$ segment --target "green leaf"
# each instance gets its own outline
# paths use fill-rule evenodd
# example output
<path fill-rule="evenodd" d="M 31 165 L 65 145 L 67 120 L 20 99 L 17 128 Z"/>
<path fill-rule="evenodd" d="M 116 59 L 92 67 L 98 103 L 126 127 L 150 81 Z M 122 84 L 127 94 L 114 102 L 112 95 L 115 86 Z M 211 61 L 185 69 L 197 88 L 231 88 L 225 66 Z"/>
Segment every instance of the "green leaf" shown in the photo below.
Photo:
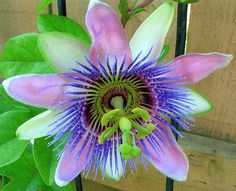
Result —
<path fill-rule="evenodd" d="M 120 0 L 118 6 L 120 12 L 122 16 L 126 14 L 127 14 L 128 8 L 129 10 L 128 4 L 128 0 Z M 131 6 L 134 7 L 134 5 Z"/>
<path fill-rule="evenodd" d="M 10 164 L 14 162 L 19 159 L 25 149 L 28 144 L 28 141 L 22 141 L 17 138 L 15 138 L 13 139 L 8 141 L 3 144 L 0 145 L 0 156 L 1 154 L 0 161 L 0 167 Z"/>
<path fill-rule="evenodd" d="M 134 0 L 129 9 L 131 10 L 135 8 L 137 6 L 138 0 Z"/>
<path fill-rule="evenodd" d="M 34 33 L 27 33 L 22 35 L 14 37 L 7 41 L 8 42 L 4 45 L 2 53 L 0 57 L 0 74 L 5 78 L 6 78 L 21 74 L 34 73 L 53 73 L 53 71 L 50 66 L 50 65 L 45 62 L 44 61 L 42 57 L 38 47 L 37 42 L 39 35 L 40 34 Z"/>
<path fill-rule="evenodd" d="M 8 184 L 3 187 L 2 191 L 34 191 L 38 190 L 47 191 L 73 191 L 73 185 L 71 184 L 65 187 L 61 188 L 57 186 L 54 185 L 50 187 L 45 184 L 40 176 L 34 163 L 33 157 L 30 148 L 26 149 L 22 156 L 19 160 L 15 162 L 10 165 L 0 168 L 0 173 L 1 175 L 9 177 L 11 180 Z"/>
<path fill-rule="evenodd" d="M 41 1 L 38 5 L 36 9 L 36 13 L 39 14 L 40 14 L 42 10 L 52 3 L 52 0 L 41 0 Z"/>
<path fill-rule="evenodd" d="M 34 74 L 42 74 L 53 73 L 55 72 L 51 69 L 50 65 L 45 62 L 20 62 L 14 61 L 16 62 L 0 62 L 0 73 L 4 78 L 5 79 L 18 75 L 27 74 L 31 73 Z"/>
<path fill-rule="evenodd" d="M 163 61 L 168 54 L 170 50 L 170 46 L 167 44 L 165 44 L 162 49 L 160 58 L 159 58 L 158 62 L 159 62 Z"/>
<path fill-rule="evenodd" d="M 7 99 L 1 96 L 0 97 L 0 114 L 1 114 L 7 111 L 14 110 L 15 109 L 13 105 L 11 105 Z"/>
<path fill-rule="evenodd" d="M 50 32 L 55 31 L 67 33 L 77 36 L 80 39 L 89 46 L 91 43 L 89 36 L 82 26 L 73 20 L 67 17 L 62 16 L 50 15 L 40 15 L 42 16 L 38 16 L 37 21 L 39 30 L 42 32 Z"/>
<path fill-rule="evenodd" d="M 25 148 L 28 143 L 28 141 L 22 141 L 16 138 L 16 137 L 15 133 L 17 128 L 24 122 L 31 118 L 31 116 L 30 112 L 14 110 L 15 111 L 12 111 L 6 112 L 0 115 L 0 154 L 1 158 L 0 159 L 0 167 L 4 166 L 16 161 L 22 154 Z"/>
<path fill-rule="evenodd" d="M 54 150 L 53 152 L 52 145 L 50 148 L 48 145 L 51 140 L 43 138 L 38 138 L 40 139 L 36 139 L 33 146 L 33 153 L 35 162 L 38 170 L 41 176 L 47 185 L 52 185 L 54 181 L 54 176 L 57 163 L 56 154 Z"/>
<path fill-rule="evenodd" d="M 7 41 L 3 48 L 3 49 L 2 53 L 0 57 L 0 61 L 16 61 L 29 62 L 40 61 L 44 61 L 40 53 L 37 45 L 37 41 L 39 34 L 37 33 L 27 33 L 14 37 Z"/>
<path fill-rule="evenodd" d="M 121 22 L 124 28 L 125 26 L 130 19 L 137 14 L 141 13 L 142 12 L 146 11 L 144 7 L 138 7 L 137 5 L 138 1 L 137 0 L 133 1 L 133 2 L 129 7 L 129 1 L 127 0 L 120 0 L 118 6 L 119 12 L 120 10 L 121 18 Z"/>

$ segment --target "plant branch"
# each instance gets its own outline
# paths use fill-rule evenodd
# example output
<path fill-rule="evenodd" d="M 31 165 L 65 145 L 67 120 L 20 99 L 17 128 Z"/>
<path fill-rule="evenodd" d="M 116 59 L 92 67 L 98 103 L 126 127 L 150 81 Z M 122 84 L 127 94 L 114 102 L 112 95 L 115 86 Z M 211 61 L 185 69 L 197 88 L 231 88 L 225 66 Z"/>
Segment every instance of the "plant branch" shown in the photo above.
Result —
<path fill-rule="evenodd" d="M 155 0 L 145 0 L 131 10 L 129 11 L 133 11 L 131 12 L 135 11 L 140 8 L 144 8 L 148 5 L 154 1 Z"/>

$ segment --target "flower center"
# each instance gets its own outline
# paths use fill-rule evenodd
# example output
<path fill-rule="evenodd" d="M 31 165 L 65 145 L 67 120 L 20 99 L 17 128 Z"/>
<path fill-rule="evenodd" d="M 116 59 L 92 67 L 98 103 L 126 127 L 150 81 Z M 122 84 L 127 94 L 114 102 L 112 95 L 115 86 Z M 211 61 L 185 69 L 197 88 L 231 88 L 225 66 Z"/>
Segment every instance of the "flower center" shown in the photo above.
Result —
<path fill-rule="evenodd" d="M 141 120 L 146 121 L 146 122 L 150 120 L 150 116 L 148 112 L 144 109 L 138 108 L 132 109 L 132 114 L 130 114 L 124 111 L 124 100 L 122 96 L 116 96 L 112 98 L 110 103 L 115 109 L 112 110 L 104 114 L 101 120 L 101 125 L 106 127 L 107 128 L 103 131 L 98 140 L 99 144 L 103 143 L 105 141 L 113 135 L 118 129 L 121 130 L 122 138 L 122 143 L 119 147 L 119 151 L 120 151 L 124 159 L 128 160 L 134 158 L 138 157 L 141 153 L 141 149 L 136 145 L 136 137 L 139 139 L 145 138 L 148 135 L 155 129 L 155 125 L 151 123 L 148 124 L 143 127 L 140 123 L 136 121 L 137 119 Z M 107 127 L 109 123 L 111 120 L 113 125 L 109 127 Z"/>
<path fill-rule="evenodd" d="M 121 97 L 123 101 L 122 103 L 123 107 L 123 112 L 128 114 L 132 113 L 132 109 L 139 107 L 144 108 L 152 107 L 154 101 L 151 93 L 149 89 L 147 88 L 145 83 L 139 78 L 135 76 L 130 76 L 118 77 L 110 76 L 110 78 L 103 77 L 98 79 L 94 79 L 88 91 L 90 93 L 87 96 L 85 108 L 85 120 L 88 125 L 96 125 L 100 126 L 100 124 L 90 124 L 94 121 L 100 121 L 103 115 L 111 110 L 116 109 L 112 103 L 113 98 L 117 97 Z M 98 127 L 99 131 L 98 134 L 101 134 L 104 129 L 103 127 Z"/>
<path fill-rule="evenodd" d="M 141 79 L 134 75 L 120 77 L 110 76 L 110 78 L 103 77 L 91 84 L 89 91 L 94 93 L 87 97 L 85 114 L 86 116 L 86 121 L 92 126 L 96 126 L 98 130 L 97 134 L 99 138 L 98 140 L 99 144 L 101 144 L 113 136 L 115 132 L 119 131 L 119 136 L 122 142 L 119 149 L 124 159 L 128 160 L 140 156 L 141 150 L 136 144 L 136 138 L 143 138 L 150 134 L 154 130 L 155 126 L 152 124 L 146 124 L 150 120 L 150 116 L 148 112 L 145 108 L 152 105 L 152 101 L 151 92 L 146 86 L 145 82 Z M 95 124 L 91 124 L 96 122 L 94 121 L 99 121 Z"/>

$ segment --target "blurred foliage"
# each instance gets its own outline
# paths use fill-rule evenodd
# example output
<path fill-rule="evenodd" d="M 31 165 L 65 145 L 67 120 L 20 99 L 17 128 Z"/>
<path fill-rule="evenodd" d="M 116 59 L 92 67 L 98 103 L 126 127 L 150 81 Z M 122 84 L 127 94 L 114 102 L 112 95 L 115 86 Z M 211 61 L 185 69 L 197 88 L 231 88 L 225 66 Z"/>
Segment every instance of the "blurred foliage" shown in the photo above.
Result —
<path fill-rule="evenodd" d="M 145 9 L 144 7 L 147 5 L 143 6 L 138 5 L 137 0 L 133 1 L 134 2 L 130 5 L 129 1 L 127 0 L 120 0 L 119 3 L 118 7 L 121 15 L 121 22 L 124 28 L 127 23 L 133 16 L 138 14 L 146 10 Z"/>

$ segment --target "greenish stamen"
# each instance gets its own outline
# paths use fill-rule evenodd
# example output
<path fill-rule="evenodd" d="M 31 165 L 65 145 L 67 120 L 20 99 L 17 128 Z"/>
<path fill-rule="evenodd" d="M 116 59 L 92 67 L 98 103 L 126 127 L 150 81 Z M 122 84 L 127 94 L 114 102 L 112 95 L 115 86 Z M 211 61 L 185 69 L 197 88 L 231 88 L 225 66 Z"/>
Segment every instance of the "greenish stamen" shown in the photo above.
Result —
<path fill-rule="evenodd" d="M 102 126 L 107 126 L 108 123 L 112 121 L 114 125 L 112 127 L 108 127 L 103 131 L 98 140 L 99 145 L 100 144 L 107 140 L 109 138 L 116 132 L 118 128 L 121 130 L 122 136 L 122 143 L 119 147 L 119 151 L 122 155 L 122 156 L 125 160 L 129 160 L 133 158 L 137 158 L 141 153 L 141 150 L 136 144 L 135 135 L 132 129 L 136 129 L 137 130 L 137 134 L 136 136 L 138 139 L 142 139 L 149 135 L 152 131 L 156 128 L 154 124 L 150 123 L 143 127 L 134 120 L 141 118 L 146 122 L 150 120 L 150 116 L 148 111 L 144 109 L 140 108 L 135 108 L 133 109 L 131 114 L 126 111 L 125 113 L 124 108 L 124 100 L 122 96 L 116 96 L 111 99 L 111 104 L 115 109 L 111 110 L 104 114 L 102 118 L 101 117 L 101 122 Z"/>
<path fill-rule="evenodd" d="M 119 127 L 118 123 L 117 123 L 111 127 L 106 128 L 106 130 L 102 132 L 102 133 L 99 138 L 98 141 L 99 144 L 103 143 L 105 141 L 113 135 Z"/>
<path fill-rule="evenodd" d="M 139 108 L 135 108 L 131 111 L 134 113 L 135 118 L 139 118 L 140 116 L 145 122 L 146 120 L 146 122 L 150 120 L 150 116 L 148 111 L 144 109 Z"/>
<path fill-rule="evenodd" d="M 117 115 L 120 111 L 120 109 L 115 109 L 113 110 L 112 110 L 104 114 L 101 120 L 101 122 L 102 126 L 106 126 L 110 120 L 114 119 L 118 116 Z"/>

